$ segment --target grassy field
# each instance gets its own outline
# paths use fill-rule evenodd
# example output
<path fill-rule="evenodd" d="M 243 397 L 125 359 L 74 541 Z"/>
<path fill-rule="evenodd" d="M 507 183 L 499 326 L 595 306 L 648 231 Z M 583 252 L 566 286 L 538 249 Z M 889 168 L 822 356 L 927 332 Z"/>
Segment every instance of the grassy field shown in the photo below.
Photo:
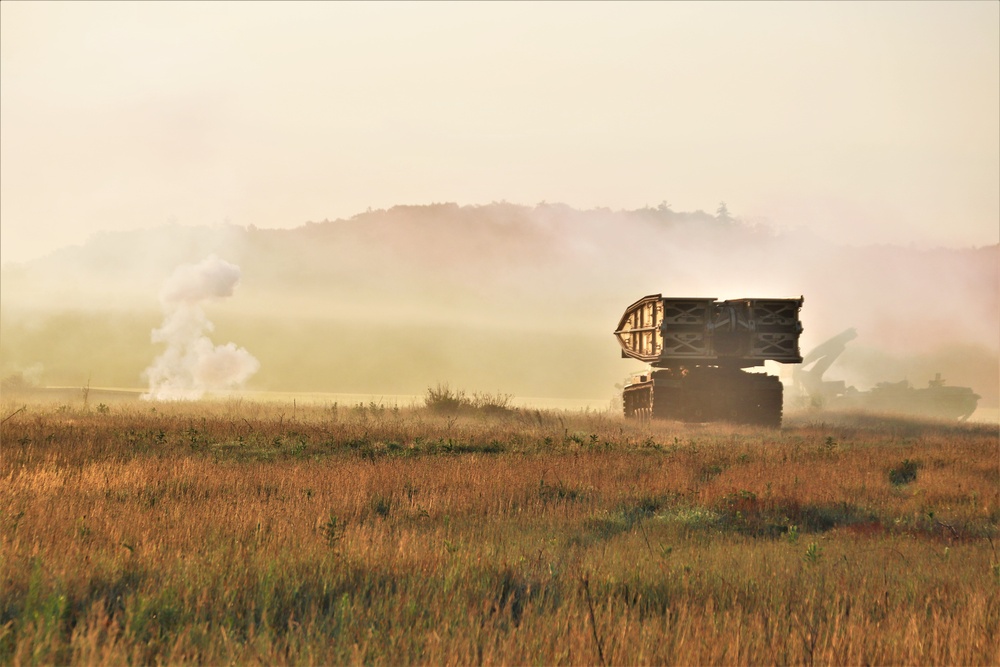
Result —
<path fill-rule="evenodd" d="M 996 425 L 951 425 L 847 416 L 827 425 L 794 420 L 779 431 L 720 425 L 627 422 L 610 414 L 542 412 L 480 402 L 450 414 L 423 408 L 265 404 L 238 400 L 185 404 L 112 403 L 68 406 L 16 403 L 6 398 L 0 418 L 0 663 L 477 664 L 1000 664 L 1000 439 Z"/>

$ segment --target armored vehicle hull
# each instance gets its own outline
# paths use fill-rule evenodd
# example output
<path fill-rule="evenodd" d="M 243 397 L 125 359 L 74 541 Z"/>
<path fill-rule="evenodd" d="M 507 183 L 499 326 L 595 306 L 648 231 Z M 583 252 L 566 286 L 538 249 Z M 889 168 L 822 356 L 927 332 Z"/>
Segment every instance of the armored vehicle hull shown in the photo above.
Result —
<path fill-rule="evenodd" d="M 748 373 L 738 369 L 711 367 L 696 367 L 685 372 L 671 369 L 657 370 L 635 377 L 623 390 L 624 413 L 627 418 L 653 418 L 695 422 L 724 421 L 777 427 L 781 425 L 782 413 L 783 387 L 778 377 L 757 373 Z"/>
<path fill-rule="evenodd" d="M 910 416 L 934 419 L 966 421 L 977 409 L 980 396 L 969 387 L 944 386 L 939 373 L 936 379 L 930 381 L 927 387 L 915 388 L 906 379 L 898 382 L 881 382 L 869 391 L 857 391 L 852 387 L 818 401 L 813 400 L 813 405 L 829 410 L 863 411 L 884 414 Z"/>

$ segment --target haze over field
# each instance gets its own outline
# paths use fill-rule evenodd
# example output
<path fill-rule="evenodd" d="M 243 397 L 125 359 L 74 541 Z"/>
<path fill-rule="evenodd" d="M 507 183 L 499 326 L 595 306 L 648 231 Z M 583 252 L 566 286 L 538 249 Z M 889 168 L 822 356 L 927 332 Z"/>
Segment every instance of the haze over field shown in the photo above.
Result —
<path fill-rule="evenodd" d="M 523 396 L 602 398 L 636 365 L 621 359 L 612 332 L 627 304 L 647 294 L 719 297 L 805 295 L 803 352 L 850 326 L 860 334 L 828 375 L 867 389 L 877 382 L 907 378 L 920 387 L 940 371 L 951 384 L 971 386 L 990 404 L 997 403 L 1000 248 L 920 250 L 895 246 L 840 247 L 808 234 L 779 234 L 718 215 L 675 212 L 666 207 L 625 212 L 581 211 L 561 205 L 526 207 L 508 204 L 463 207 L 443 204 L 374 211 L 348 219 L 310 223 L 293 230 L 165 227 L 156 230 L 101 235 L 81 248 L 68 248 L 45 259 L 2 269 L 1 373 L 41 364 L 48 384 L 132 386 L 160 347 L 150 343 L 150 330 L 162 326 L 158 295 L 180 265 L 196 265 L 212 254 L 240 268 L 241 280 L 227 299 L 203 303 L 205 317 L 216 325 L 212 339 L 242 347 L 261 363 L 247 387 L 277 391 L 418 394 L 440 381 L 475 390 L 497 390 Z"/>
<path fill-rule="evenodd" d="M 215 329 L 206 348 L 200 328 L 183 349 L 231 350 L 253 389 L 417 394 L 435 383 L 528 396 L 606 397 L 634 365 L 619 358 L 611 332 L 626 305 L 649 293 L 720 297 L 805 295 L 803 352 L 849 326 L 860 335 L 829 374 L 865 390 L 877 381 L 908 379 L 919 387 L 940 371 L 951 384 L 972 386 L 990 406 L 1000 401 L 1000 6 L 996 3 L 34 3 L 0 2 L 0 314 L 0 376 L 21 373 L 44 384 L 147 387 L 142 373 L 180 350 L 150 336 L 165 323 L 158 295 L 177 267 L 215 257 L 240 269 L 231 297 L 202 305 Z"/>
<path fill-rule="evenodd" d="M 169 2 L 41 3 L 10 1 L 0 4 L 0 78 L 2 261 L 27 260 L 102 231 L 157 226 L 166 222 L 294 227 L 307 220 L 348 217 L 370 208 L 449 201 L 461 204 L 562 202 L 577 208 L 635 209 L 668 199 L 677 210 L 713 209 L 721 199 L 746 219 L 768 218 L 775 227 L 806 227 L 835 242 L 964 246 L 997 243 L 1000 214 L 1000 6 L 994 2 L 738 3 L 173 3 Z"/>

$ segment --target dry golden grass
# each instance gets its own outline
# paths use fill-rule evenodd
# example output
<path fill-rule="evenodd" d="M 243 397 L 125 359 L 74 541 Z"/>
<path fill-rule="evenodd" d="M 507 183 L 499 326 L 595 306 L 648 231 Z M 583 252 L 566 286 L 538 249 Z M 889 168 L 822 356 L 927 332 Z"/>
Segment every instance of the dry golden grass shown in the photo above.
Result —
<path fill-rule="evenodd" d="M 233 401 L 183 405 L 123 404 L 101 409 L 5 404 L 0 439 L 0 663 L 495 664 L 779 663 L 1000 664 L 1000 543 L 1000 443 L 996 427 L 853 419 L 837 424 L 792 423 L 780 432 L 722 425 L 641 424 L 606 415 L 518 411 L 450 416 L 419 409 L 275 405 Z M 915 480 L 893 484 L 892 471 L 915 470 Z"/>

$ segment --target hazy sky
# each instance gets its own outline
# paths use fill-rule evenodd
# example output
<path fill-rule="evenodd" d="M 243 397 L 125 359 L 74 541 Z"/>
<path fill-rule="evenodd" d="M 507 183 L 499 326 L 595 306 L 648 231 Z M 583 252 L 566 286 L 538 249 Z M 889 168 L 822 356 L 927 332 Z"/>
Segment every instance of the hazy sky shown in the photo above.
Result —
<path fill-rule="evenodd" d="M 1000 241 L 1000 2 L 776 3 L 367 3 L 21 2 L 3 0 L 0 17 L 0 260 L 19 262 L 83 240 L 96 231 L 155 226 L 166 222 L 284 227 L 396 205 L 452 201 L 461 204 L 562 202 L 578 208 L 635 208 L 667 201 L 677 210 L 714 210 L 722 199 L 736 215 L 785 227 L 804 226 L 837 241 L 963 246 Z"/>

